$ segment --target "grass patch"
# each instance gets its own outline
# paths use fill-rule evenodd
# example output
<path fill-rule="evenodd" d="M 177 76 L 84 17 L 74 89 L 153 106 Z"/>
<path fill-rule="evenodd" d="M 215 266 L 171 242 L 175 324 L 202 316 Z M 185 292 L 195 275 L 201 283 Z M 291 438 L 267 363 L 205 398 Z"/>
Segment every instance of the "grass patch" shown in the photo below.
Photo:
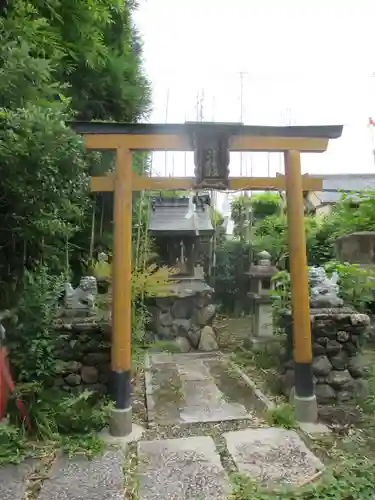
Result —
<path fill-rule="evenodd" d="M 138 500 L 139 484 L 137 473 L 138 460 L 137 449 L 137 443 L 131 443 L 128 448 L 127 451 L 123 468 L 124 478 L 124 500 Z"/>
<path fill-rule="evenodd" d="M 77 453 L 83 454 L 90 458 L 103 451 L 103 443 L 95 434 L 107 426 L 111 405 L 108 401 L 99 398 L 88 390 L 74 396 L 55 389 L 51 390 L 44 390 L 39 384 L 25 384 L 17 387 L 14 397 L 9 403 L 8 423 L 0 423 L 0 464 L 19 463 L 27 457 L 37 457 L 52 449 L 61 448 L 70 455 Z M 26 408 L 32 431 L 27 431 L 16 404 L 15 398 L 22 399 Z"/>
<path fill-rule="evenodd" d="M 235 474 L 231 475 L 233 491 L 230 500 L 348 500 L 373 500 L 375 492 L 375 460 L 360 456 L 351 456 L 353 457 L 343 459 L 340 463 L 328 468 L 320 478 L 303 486 L 289 487 L 282 488 L 272 491 L 260 486 L 247 477 L 241 474 Z"/>
<path fill-rule="evenodd" d="M 268 424 L 272 426 L 281 427 L 285 429 L 293 429 L 297 427 L 297 423 L 295 419 L 293 407 L 288 404 L 283 404 L 267 411 L 266 416 L 266 420 Z"/>
<path fill-rule="evenodd" d="M 25 433 L 21 429 L 4 422 L 0 422 L 0 466 L 8 464 L 18 464 L 31 452 L 31 448 L 28 445 Z"/>
<path fill-rule="evenodd" d="M 258 388 L 277 404 L 285 402 L 285 398 L 282 394 L 279 372 L 280 362 L 280 347 L 277 343 L 272 345 L 263 347 L 258 350 L 246 349 L 241 347 L 236 349 L 231 355 L 231 360 L 243 370 L 255 383 Z"/>
<path fill-rule="evenodd" d="M 94 434 L 86 434 L 88 435 L 66 436 L 61 437 L 61 446 L 64 452 L 70 457 L 74 455 L 79 454 L 83 455 L 90 459 L 104 452 L 105 442 L 98 436 Z"/>

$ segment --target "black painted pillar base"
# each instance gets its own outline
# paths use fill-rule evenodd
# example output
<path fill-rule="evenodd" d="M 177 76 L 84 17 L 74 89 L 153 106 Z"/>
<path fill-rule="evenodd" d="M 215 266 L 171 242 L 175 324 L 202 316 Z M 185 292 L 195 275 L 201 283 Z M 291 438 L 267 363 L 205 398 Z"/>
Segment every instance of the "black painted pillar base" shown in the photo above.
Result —
<path fill-rule="evenodd" d="M 294 407 L 294 411 L 295 417 L 298 422 L 309 423 L 316 423 L 318 420 L 318 411 L 317 402 L 314 390 L 312 363 L 304 363 L 294 362 L 294 371 L 295 385 L 291 395 L 293 396 L 291 402 Z"/>
<path fill-rule="evenodd" d="M 109 427 L 110 435 L 114 437 L 125 437 L 132 433 L 132 415 L 131 392 L 131 371 L 129 370 L 123 371 L 111 371 L 110 392 L 111 396 L 115 403 L 115 407 L 112 411 Z"/>
<path fill-rule="evenodd" d="M 312 368 L 312 363 L 301 363 L 294 361 L 295 390 L 297 396 L 304 398 L 312 397 L 314 394 L 313 373 Z"/>
<path fill-rule="evenodd" d="M 110 393 L 111 397 L 115 403 L 115 408 L 124 410 L 131 407 L 131 371 L 129 370 L 123 371 L 112 371 L 110 379 Z"/>

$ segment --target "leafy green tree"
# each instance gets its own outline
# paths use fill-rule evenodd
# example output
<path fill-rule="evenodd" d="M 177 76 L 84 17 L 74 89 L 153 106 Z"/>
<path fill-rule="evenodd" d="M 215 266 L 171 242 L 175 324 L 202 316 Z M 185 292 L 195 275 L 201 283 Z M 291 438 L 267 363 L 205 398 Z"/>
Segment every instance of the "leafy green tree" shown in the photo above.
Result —
<path fill-rule="evenodd" d="M 77 112 L 77 119 L 85 120 L 100 119 L 133 122 L 147 116 L 150 108 L 150 85 L 142 69 L 142 43 L 132 21 L 132 12 L 135 6 L 132 2 L 121 0 L 48 0 L 33 0 L 32 3 L 39 14 L 47 20 L 51 30 L 58 38 L 62 54 L 62 63 L 58 70 L 58 78 L 69 85 L 67 95 L 71 97 L 73 109 Z"/>
<path fill-rule="evenodd" d="M 231 240 L 221 239 L 218 243 L 216 251 L 215 288 L 215 295 L 218 301 L 226 312 L 233 312 L 239 300 L 244 304 L 246 301 L 246 296 L 248 284 L 248 278 L 245 273 L 249 270 L 250 261 L 249 256 L 250 252 L 249 245 L 245 242 L 237 240 Z"/>
<path fill-rule="evenodd" d="M 344 193 L 340 201 L 336 206 L 332 214 L 329 218 L 331 224 L 336 235 L 340 235 L 358 231 L 371 231 L 375 230 L 375 190 L 367 190 L 359 193 Z"/>
<path fill-rule="evenodd" d="M 251 242 L 255 252 L 257 252 L 265 250 L 270 253 L 272 261 L 276 265 L 281 264 L 288 254 L 287 229 L 287 220 L 286 215 L 282 213 L 267 216 L 255 222 L 251 239 Z"/>
<path fill-rule="evenodd" d="M 255 221 L 262 220 L 263 218 L 281 213 L 282 205 L 282 201 L 280 195 L 274 192 L 265 192 L 263 193 L 256 193 L 250 197 L 247 195 L 241 195 L 237 197 L 232 201 L 231 210 L 231 217 L 234 223 L 234 235 L 244 238 L 248 230 L 249 225 L 252 226 Z"/>
<path fill-rule="evenodd" d="M 149 84 L 143 73 L 141 44 L 130 17 L 135 6 L 130 2 L 102 0 L 95 2 L 91 0 L 14 0 L 1 12 L 0 23 L 1 44 L 0 49 L 0 157 L 1 185 L 0 217 L 1 221 L 0 242 L 3 250 L 0 262 L 0 280 L 18 282 L 25 265 L 32 270 L 40 261 L 56 270 L 66 269 L 66 249 L 70 250 L 69 256 L 78 262 L 86 260 L 89 249 L 93 208 L 99 212 L 97 221 L 101 220 L 103 204 L 88 195 L 88 177 L 90 173 L 99 174 L 112 168 L 112 160 L 105 155 L 85 153 L 82 139 L 71 131 L 64 123 L 73 118 L 135 121 L 147 113 L 150 101 Z M 105 221 L 108 235 L 111 230 L 112 202 L 109 198 Z M 136 155 L 134 168 L 140 171 L 143 160 Z"/>
<path fill-rule="evenodd" d="M 305 219 L 309 224 L 307 234 L 307 250 L 308 264 L 312 266 L 321 266 L 334 258 L 334 250 L 335 228 L 334 222 L 331 217 L 318 218 L 316 217 L 309 217 Z"/>
<path fill-rule="evenodd" d="M 323 218 L 314 217 L 315 225 L 311 227 L 307 243 L 308 247 L 308 259 L 310 265 L 323 265 L 334 258 L 334 242 L 337 236 L 359 231 L 370 231 L 375 229 L 375 190 L 367 190 L 360 193 L 344 193 L 341 199 L 334 208 L 332 214 Z"/>
<path fill-rule="evenodd" d="M 280 214 L 282 209 L 282 200 L 279 193 L 275 192 L 267 191 L 266 192 L 253 194 L 250 199 L 250 204 L 252 211 L 253 216 L 255 220 L 259 220 L 265 217 Z"/>

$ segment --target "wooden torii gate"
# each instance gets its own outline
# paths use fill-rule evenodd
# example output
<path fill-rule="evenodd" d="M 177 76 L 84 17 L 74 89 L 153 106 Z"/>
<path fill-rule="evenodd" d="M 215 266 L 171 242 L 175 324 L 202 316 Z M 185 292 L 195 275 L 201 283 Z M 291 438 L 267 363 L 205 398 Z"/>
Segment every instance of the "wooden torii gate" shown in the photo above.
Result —
<path fill-rule="evenodd" d="M 79 134 L 83 134 L 86 148 L 92 150 L 114 150 L 116 154 L 116 169 L 114 174 L 91 178 L 91 190 L 95 192 L 114 192 L 114 224 L 112 322 L 112 346 L 111 363 L 114 405 L 109 432 L 114 436 L 127 436 L 132 430 L 131 387 L 131 320 L 132 192 L 140 190 L 182 190 L 205 189 L 256 190 L 286 190 L 292 299 L 295 376 L 295 410 L 297 420 L 314 421 L 317 417 L 316 400 L 313 387 L 311 334 L 304 216 L 303 191 L 322 191 L 322 180 L 301 175 L 300 153 L 320 153 L 326 151 L 330 139 L 339 138 L 342 133 L 342 126 L 271 127 L 224 123 L 146 124 L 133 124 L 102 122 L 74 122 L 70 125 Z M 196 178 L 138 176 L 132 170 L 132 151 L 195 151 Z M 285 176 L 268 177 L 228 178 L 229 152 L 251 152 L 284 152 Z"/>

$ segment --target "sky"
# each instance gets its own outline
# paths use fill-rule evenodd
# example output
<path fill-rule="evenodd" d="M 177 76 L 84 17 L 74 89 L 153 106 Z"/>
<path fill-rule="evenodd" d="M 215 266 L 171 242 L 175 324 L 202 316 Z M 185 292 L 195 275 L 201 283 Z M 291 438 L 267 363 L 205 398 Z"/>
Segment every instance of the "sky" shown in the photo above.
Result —
<path fill-rule="evenodd" d="M 302 172 L 318 174 L 341 173 L 368 173 L 375 170 L 371 149 L 375 140 L 368 125 L 369 116 L 375 117 L 375 41 L 375 0 L 141 0 L 135 21 L 144 41 L 145 69 L 153 85 L 153 111 L 150 121 L 176 123 L 202 118 L 206 121 L 241 121 L 245 124 L 272 125 L 321 125 L 344 124 L 343 138 L 332 141 L 326 154 L 302 154 Z M 264 176 L 283 171 L 281 154 L 251 153 L 231 154 L 230 175 L 245 175 Z M 192 153 L 154 153 L 153 166 L 154 175 L 193 175 Z M 198 96 L 202 104 L 197 106 Z"/>

